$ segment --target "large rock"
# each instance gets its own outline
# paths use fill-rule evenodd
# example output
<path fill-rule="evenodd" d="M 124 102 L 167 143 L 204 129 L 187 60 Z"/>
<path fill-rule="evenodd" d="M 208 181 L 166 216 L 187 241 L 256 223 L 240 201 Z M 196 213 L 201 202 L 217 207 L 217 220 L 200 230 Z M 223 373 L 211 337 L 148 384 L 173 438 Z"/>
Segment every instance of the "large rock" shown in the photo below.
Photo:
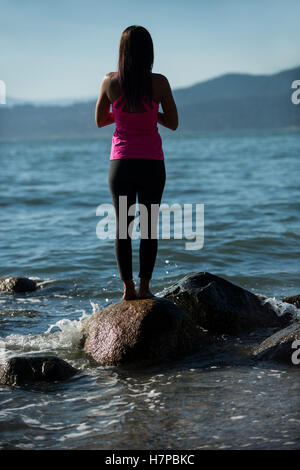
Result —
<path fill-rule="evenodd" d="M 85 321 L 83 342 L 85 352 L 101 365 L 114 365 L 129 364 L 147 365 L 159 363 L 163 361 L 175 359 L 199 349 L 201 345 L 209 340 L 206 334 L 201 329 L 196 327 L 185 312 L 173 303 L 165 299 L 153 298 L 141 300 L 125 300 L 112 304 L 93 314 Z"/>
<path fill-rule="evenodd" d="M 300 357 L 300 322 L 295 322 L 286 328 L 282 329 L 266 339 L 254 350 L 253 355 L 254 358 L 260 360 L 272 360 L 292 365 L 299 365 Z M 292 360 L 292 356 L 296 358 L 296 362 Z M 299 340 L 298 343 L 295 344 L 295 340 Z M 299 353 L 296 352 L 298 348 Z"/>
<path fill-rule="evenodd" d="M 68 379 L 78 371 L 69 364 L 60 358 L 53 356 L 36 356 L 30 357 L 22 356 L 20 357 L 15 357 L 8 360 L 0 366 L 0 384 L 7 385 L 23 385 L 38 382 L 53 382 Z"/>
<path fill-rule="evenodd" d="M 189 314 L 196 324 L 212 332 L 228 334 L 232 335 L 249 332 L 259 328 L 276 327 L 280 328 L 290 323 L 291 315 L 287 314 L 279 317 L 268 303 L 264 304 L 258 296 L 222 278 L 207 272 L 202 272 L 192 275 L 188 275 L 174 285 L 164 290 L 161 297 L 171 300 Z"/>
<path fill-rule="evenodd" d="M 20 293 L 31 292 L 37 289 L 38 287 L 37 283 L 35 281 L 28 278 L 21 277 L 15 276 L 11 276 L 13 277 L 1 277 L 0 280 L 0 292 L 3 293 Z"/>
<path fill-rule="evenodd" d="M 300 295 L 292 295 L 294 296 L 290 296 L 280 299 L 284 302 L 289 303 L 295 306 L 295 307 L 300 309 Z"/>

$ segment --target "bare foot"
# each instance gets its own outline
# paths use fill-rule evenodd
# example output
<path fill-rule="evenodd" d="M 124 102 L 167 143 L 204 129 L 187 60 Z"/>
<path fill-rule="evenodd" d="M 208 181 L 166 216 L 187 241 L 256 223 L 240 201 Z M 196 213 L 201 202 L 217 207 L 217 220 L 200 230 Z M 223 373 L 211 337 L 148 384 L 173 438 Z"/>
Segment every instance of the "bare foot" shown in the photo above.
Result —
<path fill-rule="evenodd" d="M 123 281 L 124 293 L 122 299 L 123 300 L 133 300 L 138 299 L 138 295 L 136 291 L 134 281 L 132 280 L 128 280 L 130 281 Z"/>
<path fill-rule="evenodd" d="M 138 297 L 139 299 L 143 299 L 152 298 L 156 296 L 150 291 L 149 283 L 150 285 L 150 279 L 146 279 L 142 278 L 141 277 L 140 282 Z"/>
<path fill-rule="evenodd" d="M 141 299 L 146 299 L 153 298 L 156 296 L 149 290 L 139 290 L 138 294 L 138 298 Z"/>
<path fill-rule="evenodd" d="M 136 294 L 136 290 L 135 293 L 131 293 L 127 292 L 123 294 L 122 299 L 123 300 L 135 300 L 139 298 L 137 292 Z"/>

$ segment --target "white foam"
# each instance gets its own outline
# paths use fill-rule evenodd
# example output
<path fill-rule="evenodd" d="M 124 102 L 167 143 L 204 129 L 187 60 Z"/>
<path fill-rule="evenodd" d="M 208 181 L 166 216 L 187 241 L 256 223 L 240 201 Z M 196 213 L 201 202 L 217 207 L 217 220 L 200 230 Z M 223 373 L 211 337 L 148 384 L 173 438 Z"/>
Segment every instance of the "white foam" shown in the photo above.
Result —
<path fill-rule="evenodd" d="M 90 316 L 83 310 L 81 310 L 82 314 L 80 318 L 76 320 L 71 320 L 64 318 L 49 326 L 47 330 L 43 333 L 35 335 L 29 334 L 27 335 L 13 334 L 0 338 L 0 360 L 2 361 L 6 360 L 17 353 L 22 353 L 47 352 L 61 349 L 68 350 L 72 350 L 78 347 L 82 338 L 82 331 L 83 321 Z M 94 313 L 95 304 L 91 302 Z"/>
<path fill-rule="evenodd" d="M 259 298 L 263 305 L 267 303 L 268 303 L 279 317 L 284 315 L 287 313 L 291 313 L 295 321 L 296 320 L 300 320 L 300 311 L 297 307 L 292 304 L 279 300 L 274 297 L 269 298 L 260 294 L 256 294 Z"/>
<path fill-rule="evenodd" d="M 92 313 L 95 313 L 98 309 L 99 311 L 99 307 L 98 304 L 94 303 L 91 301 L 90 300 L 91 307 L 92 305 L 92 311 L 93 309 Z"/>
<path fill-rule="evenodd" d="M 49 279 L 51 278 L 45 279 L 41 279 L 40 277 L 30 276 L 29 279 L 37 283 L 38 288 L 43 288 L 49 284 L 52 284 L 57 282 L 57 279 Z"/>

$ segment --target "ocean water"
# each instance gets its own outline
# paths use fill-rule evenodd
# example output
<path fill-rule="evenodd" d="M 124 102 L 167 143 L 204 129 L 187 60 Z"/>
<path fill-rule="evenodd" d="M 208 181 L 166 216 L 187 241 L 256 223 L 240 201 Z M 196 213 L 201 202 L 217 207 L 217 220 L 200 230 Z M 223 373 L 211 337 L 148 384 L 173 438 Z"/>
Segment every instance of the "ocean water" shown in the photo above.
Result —
<path fill-rule="evenodd" d="M 0 387 L 0 449 L 294 449 L 300 447 L 299 369 L 266 362 L 255 365 L 235 353 L 250 347 L 239 337 L 223 351 L 205 355 L 197 354 L 172 363 L 142 370 L 128 370 L 124 368 L 96 367 L 81 354 L 79 347 L 82 321 L 95 310 L 121 298 L 121 285 L 114 256 L 113 239 L 100 240 L 96 233 L 99 217 L 96 212 L 98 205 L 111 202 L 107 179 L 111 138 L 100 135 L 98 139 L 9 142 L 0 144 L 0 224 L 1 276 L 19 275 L 38 279 L 42 288 L 30 294 L 0 295 L 0 361 L 18 354 L 54 353 L 80 369 L 80 373 L 64 383 L 23 387 Z M 161 239 L 151 289 L 157 294 L 189 273 L 207 270 L 255 293 L 265 295 L 280 313 L 287 307 L 279 299 L 300 292 L 299 258 L 300 254 L 300 187 L 299 183 L 300 135 L 295 133 L 249 133 L 234 135 L 183 135 L 171 133 L 163 137 L 167 179 L 162 203 L 204 204 L 204 246 L 198 250 L 185 250 L 186 239 Z M 136 281 L 138 269 L 138 240 L 133 240 L 133 264 Z"/>

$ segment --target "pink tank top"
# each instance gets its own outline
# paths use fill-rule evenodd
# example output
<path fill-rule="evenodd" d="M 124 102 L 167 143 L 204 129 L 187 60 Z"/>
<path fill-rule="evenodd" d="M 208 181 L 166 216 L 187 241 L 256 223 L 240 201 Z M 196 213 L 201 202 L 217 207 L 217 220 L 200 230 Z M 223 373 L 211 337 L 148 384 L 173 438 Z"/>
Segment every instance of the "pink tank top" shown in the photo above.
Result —
<path fill-rule="evenodd" d="M 125 97 L 123 92 L 112 104 L 112 110 L 115 120 L 116 128 L 112 138 L 112 143 L 110 156 L 110 160 L 116 159 L 135 158 L 147 159 L 164 160 L 164 154 L 162 148 L 162 141 L 157 126 L 157 116 L 159 104 L 152 100 L 152 109 L 143 99 L 142 102 L 146 111 L 139 113 L 130 113 L 123 111 L 125 103 Z M 116 105 L 124 95 L 123 103 L 117 108 Z"/>

